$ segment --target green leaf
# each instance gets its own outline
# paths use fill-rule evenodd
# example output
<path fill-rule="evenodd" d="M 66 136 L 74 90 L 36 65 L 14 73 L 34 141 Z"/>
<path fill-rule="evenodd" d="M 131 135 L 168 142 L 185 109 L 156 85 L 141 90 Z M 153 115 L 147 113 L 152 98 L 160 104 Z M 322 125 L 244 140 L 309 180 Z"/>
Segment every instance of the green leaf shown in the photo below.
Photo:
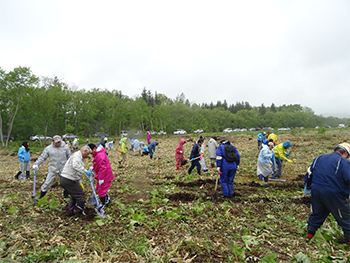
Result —
<path fill-rule="evenodd" d="M 259 262 L 260 263 L 274 263 L 276 258 L 277 258 L 277 254 L 275 253 L 271 253 L 273 254 L 270 254 L 262 258 Z"/>
<path fill-rule="evenodd" d="M 304 253 L 300 252 L 299 253 L 295 255 L 295 259 L 296 259 L 298 263 L 310 263 L 310 261 L 308 257 Z"/>
<path fill-rule="evenodd" d="M 16 206 L 14 206 L 10 208 L 7 212 L 9 214 L 14 214 L 18 212 L 18 210 Z"/>

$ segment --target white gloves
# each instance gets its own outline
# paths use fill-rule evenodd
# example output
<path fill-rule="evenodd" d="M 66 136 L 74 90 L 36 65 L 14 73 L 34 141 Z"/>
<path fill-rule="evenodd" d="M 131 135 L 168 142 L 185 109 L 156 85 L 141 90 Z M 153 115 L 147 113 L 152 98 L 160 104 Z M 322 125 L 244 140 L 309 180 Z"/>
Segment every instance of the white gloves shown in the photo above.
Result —
<path fill-rule="evenodd" d="M 93 171 L 93 166 L 92 166 L 88 169 L 91 171 Z"/>
<path fill-rule="evenodd" d="M 217 171 L 219 172 L 221 168 L 219 167 L 217 167 Z"/>
<path fill-rule="evenodd" d="M 35 173 L 38 168 L 38 165 L 35 165 L 35 163 L 32 167 L 34 171 Z"/>
<path fill-rule="evenodd" d="M 183 153 L 183 151 L 180 151 L 180 153 Z"/>
<path fill-rule="evenodd" d="M 104 180 L 99 180 L 99 185 L 102 185 L 104 182 Z"/>

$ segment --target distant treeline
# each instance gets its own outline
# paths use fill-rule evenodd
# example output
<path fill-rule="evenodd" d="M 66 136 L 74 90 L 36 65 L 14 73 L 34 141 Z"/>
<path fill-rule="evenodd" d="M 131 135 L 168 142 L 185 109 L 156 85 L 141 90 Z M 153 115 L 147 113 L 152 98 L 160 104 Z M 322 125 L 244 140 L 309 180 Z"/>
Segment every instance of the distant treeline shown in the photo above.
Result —
<path fill-rule="evenodd" d="M 207 132 L 217 132 L 227 128 L 234 128 L 271 127 L 275 128 L 284 127 L 299 127 L 312 128 L 316 126 L 336 126 L 340 123 L 350 125 L 350 119 L 345 119 L 334 117 L 324 117 L 315 115 L 312 109 L 298 104 L 277 106 L 273 104 L 266 106 L 262 103 L 260 107 L 253 107 L 247 102 L 228 103 L 227 100 L 201 104 L 192 103 L 181 93 L 174 99 L 168 98 L 164 94 L 154 93 L 143 87 L 141 95 L 133 98 L 123 95 L 121 91 L 110 91 L 97 88 L 90 90 L 82 90 L 75 86 L 71 87 L 56 77 L 36 77 L 28 67 L 18 67 L 9 72 L 0 69 L 0 134 L 9 134 L 17 139 L 27 139 L 32 135 L 37 134 L 52 135 L 70 132 L 87 137 L 97 132 L 118 136 L 122 130 L 153 130 L 157 131 L 163 130 L 171 134 L 174 129 L 185 129 L 188 133 L 200 128 Z"/>

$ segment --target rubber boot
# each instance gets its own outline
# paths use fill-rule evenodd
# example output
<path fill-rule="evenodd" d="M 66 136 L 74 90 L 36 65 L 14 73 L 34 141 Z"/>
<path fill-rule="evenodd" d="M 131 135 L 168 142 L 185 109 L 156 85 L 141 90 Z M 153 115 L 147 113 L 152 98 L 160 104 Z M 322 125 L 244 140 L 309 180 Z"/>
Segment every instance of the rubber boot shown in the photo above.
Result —
<path fill-rule="evenodd" d="M 84 211 L 84 205 L 81 206 L 77 205 L 78 210 L 77 208 L 77 214 L 80 216 L 86 216 L 85 212 Z"/>
<path fill-rule="evenodd" d="M 30 179 L 30 171 L 26 171 L 26 179 Z"/>
<path fill-rule="evenodd" d="M 69 198 L 69 195 L 67 191 L 65 189 L 63 192 L 63 197 L 65 198 Z"/>
<path fill-rule="evenodd" d="M 211 168 L 214 168 L 215 166 L 212 162 L 211 164 Z"/>
<path fill-rule="evenodd" d="M 47 192 L 45 192 L 41 191 L 39 199 L 40 199 L 45 196 Z"/>
<path fill-rule="evenodd" d="M 179 167 L 176 167 L 176 170 L 179 171 L 180 170 Z"/>
<path fill-rule="evenodd" d="M 15 179 L 19 180 L 19 176 L 23 173 L 20 171 L 15 175 Z"/>

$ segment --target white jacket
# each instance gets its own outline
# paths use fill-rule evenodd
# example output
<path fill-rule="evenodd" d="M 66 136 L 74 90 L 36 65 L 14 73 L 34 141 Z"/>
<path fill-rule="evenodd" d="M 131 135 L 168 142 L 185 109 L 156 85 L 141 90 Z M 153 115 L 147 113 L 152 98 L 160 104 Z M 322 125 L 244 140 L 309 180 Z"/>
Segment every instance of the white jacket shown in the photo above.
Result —
<path fill-rule="evenodd" d="M 209 157 L 210 158 L 216 159 L 217 155 L 216 156 L 218 146 L 217 142 L 212 138 L 211 138 L 208 143 Z"/>
<path fill-rule="evenodd" d="M 82 175 L 86 173 L 87 171 L 84 167 L 84 163 L 81 151 L 80 150 L 72 154 L 72 155 L 67 162 L 64 167 L 62 171 L 61 176 L 74 181 L 81 181 Z"/>

